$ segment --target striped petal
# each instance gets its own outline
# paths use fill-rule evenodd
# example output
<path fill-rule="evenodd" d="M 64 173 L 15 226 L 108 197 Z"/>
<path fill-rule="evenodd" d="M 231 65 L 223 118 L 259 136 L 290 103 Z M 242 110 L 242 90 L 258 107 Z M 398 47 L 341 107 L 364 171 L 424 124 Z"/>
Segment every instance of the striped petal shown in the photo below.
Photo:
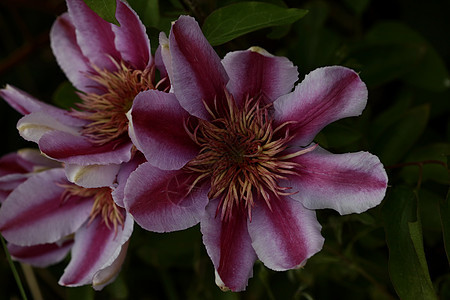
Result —
<path fill-rule="evenodd" d="M 306 76 L 304 80 L 295 88 L 294 92 L 281 97 L 274 102 L 274 118 L 276 123 L 281 124 L 285 122 L 295 122 L 289 126 L 290 134 L 297 136 L 294 142 L 297 145 L 304 146 L 309 144 L 320 130 L 330 123 L 345 117 L 357 116 L 361 114 L 366 104 L 368 91 L 366 87 L 359 77 L 357 73 L 350 69 L 337 66 L 316 69 Z"/>
<path fill-rule="evenodd" d="M 182 107 L 187 110 L 190 114 L 205 119 L 210 119 L 210 115 L 205 107 L 204 102 L 212 111 L 216 105 L 219 109 L 224 103 L 225 98 L 224 89 L 228 81 L 228 77 L 220 59 L 215 52 L 204 36 L 198 24 L 193 17 L 186 16 L 181 16 L 172 26 L 169 40 L 171 59 L 172 74 L 168 69 L 174 92 Z"/>
<path fill-rule="evenodd" d="M 131 64 L 136 69 L 143 70 L 152 64 L 152 57 L 150 49 L 150 42 L 146 33 L 145 27 L 142 23 L 137 15 L 129 6 L 129 5 L 121 1 L 117 1 L 116 13 L 116 17 L 120 24 L 120 27 L 112 26 L 112 29 L 115 34 L 115 44 L 116 48 L 120 53 L 123 60 Z"/>
<path fill-rule="evenodd" d="M 377 205 L 381 202 L 385 195 L 388 179 L 385 170 L 378 157 L 367 152 L 363 152 L 340 154 L 332 154 L 320 148 L 315 148 L 317 149 L 304 155 L 298 156 L 293 160 L 300 165 L 295 169 L 299 176 L 290 176 L 288 185 L 294 190 L 299 192 L 291 196 L 291 197 L 299 201 L 306 207 L 310 209 L 319 209 L 330 208 L 336 210 L 341 214 L 360 213 Z"/>
<path fill-rule="evenodd" d="M 201 229 L 203 236 L 203 243 L 205 244 L 207 252 L 213 262 L 216 272 L 216 284 L 223 290 L 241 291 L 245 290 L 249 278 L 253 276 L 253 265 L 256 259 L 256 254 L 252 247 L 250 237 L 247 228 L 246 216 L 242 214 L 237 210 L 229 221 L 222 221 L 220 215 L 217 215 L 217 209 L 219 200 L 212 200 L 206 208 L 206 213 L 201 222 Z"/>
<path fill-rule="evenodd" d="M 271 209 L 264 203 L 255 206 L 252 211 L 252 220 L 248 222 L 248 228 L 253 247 L 260 260 L 269 268 L 278 271 L 282 271 L 297 268 L 303 266 L 308 258 L 321 250 L 324 240 L 320 233 L 321 227 L 316 218 L 315 212 L 307 209 L 300 203 L 287 197 L 278 198 L 274 197 L 270 200 Z"/>
<path fill-rule="evenodd" d="M 132 233 L 133 227 L 133 219 L 127 214 L 123 226 L 119 226 L 116 230 L 107 226 L 101 217 L 97 217 L 90 223 L 78 230 L 75 235 L 75 242 L 71 254 L 71 260 L 58 283 L 65 286 L 79 286 L 93 283 L 95 275 L 100 271 L 110 266 L 117 258 L 121 259 L 120 255 L 122 250 L 122 246 L 128 241 Z M 97 288 L 104 284 L 100 283 Z M 114 269 L 118 272 L 120 268 Z"/>
<path fill-rule="evenodd" d="M 185 123 L 190 116 L 179 104 L 176 98 L 173 94 L 150 90 L 139 94 L 134 101 L 131 113 L 130 129 L 129 132 L 134 145 L 144 154 L 147 160 L 155 166 L 162 169 L 179 169 L 196 156 L 199 150 L 197 145 L 194 143 L 186 132 Z"/>
<path fill-rule="evenodd" d="M 42 244 L 30 246 L 19 246 L 14 244 L 8 243 L 8 250 L 13 259 L 22 262 L 29 264 L 35 267 L 39 267 L 43 268 L 57 263 L 61 261 L 66 257 L 70 250 L 73 244 L 73 240 L 69 239 L 54 243 L 48 244 Z"/>
<path fill-rule="evenodd" d="M 266 102 L 272 102 L 279 97 L 292 91 L 295 83 L 298 79 L 297 67 L 295 67 L 291 61 L 284 57 L 274 56 L 262 49 L 257 47 L 253 47 L 248 50 L 242 51 L 229 52 L 224 58 L 222 62 L 230 78 L 227 87 L 234 97 L 236 103 L 242 103 L 246 97 L 256 97 L 261 95 Z"/>
<path fill-rule="evenodd" d="M 208 201 L 207 194 L 207 189 L 205 184 L 191 188 L 197 177 L 182 170 L 167 171 L 156 168 L 149 163 L 143 163 L 129 177 L 125 190 L 125 196 L 124 201 L 126 209 L 132 214 L 136 222 L 145 229 L 157 232 L 167 232 L 186 229 L 197 224 L 200 220 Z"/>
<path fill-rule="evenodd" d="M 60 184 L 68 184 L 63 169 L 52 169 L 50 170 L 41 172 L 34 175 L 14 190 L 4 202 L 0 209 L 0 231 L 5 238 L 10 242 L 19 245 L 28 246 L 45 243 L 53 243 L 68 235 L 73 233 L 88 219 L 93 203 L 93 199 L 73 197 L 66 199 L 62 197 L 64 189 Z"/>

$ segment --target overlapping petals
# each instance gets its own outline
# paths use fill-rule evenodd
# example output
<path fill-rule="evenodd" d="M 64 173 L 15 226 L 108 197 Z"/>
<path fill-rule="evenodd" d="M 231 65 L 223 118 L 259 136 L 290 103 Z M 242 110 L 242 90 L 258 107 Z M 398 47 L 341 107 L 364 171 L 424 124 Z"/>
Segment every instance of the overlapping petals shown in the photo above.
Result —
<path fill-rule="evenodd" d="M 114 164 L 118 165 L 129 161 L 133 154 L 133 146 L 126 132 L 127 124 L 125 115 L 134 98 L 141 90 L 154 89 L 154 59 L 151 53 L 150 43 L 144 26 L 135 12 L 125 2 L 117 0 L 116 17 L 121 25 L 117 26 L 102 19 L 82 1 L 74 0 L 67 0 L 68 12 L 63 14 L 55 21 L 50 34 L 51 46 L 58 63 L 74 87 L 80 91 L 80 96 L 84 102 L 89 101 L 89 107 L 81 107 L 80 112 L 71 112 L 54 107 L 38 100 L 17 88 L 9 86 L 0 91 L 0 95 L 14 108 L 25 116 L 18 123 L 19 132 L 25 139 L 38 143 L 40 150 L 48 156 L 69 165 L 87 166 L 91 169 L 99 166 L 97 172 L 106 175 L 101 165 Z M 92 177 L 70 176 L 68 177 L 80 179 L 74 182 L 87 187 L 112 186 L 112 181 L 103 181 L 91 182 Z M 119 132 L 115 135 L 110 134 L 111 129 Z M 103 123 L 110 118 L 110 125 Z M 90 172 L 80 172 L 85 175 Z M 105 105 L 111 109 L 104 109 Z"/>
<path fill-rule="evenodd" d="M 303 266 L 309 258 L 321 249 L 323 241 L 314 209 L 332 208 L 343 214 L 364 211 L 379 204 L 384 196 L 387 184 L 387 176 L 378 158 L 366 152 L 332 155 L 319 147 L 310 145 L 317 133 L 328 124 L 342 118 L 360 115 L 367 102 L 367 89 L 356 72 L 347 68 L 335 66 L 318 69 L 307 75 L 303 81 L 294 88 L 298 73 L 292 63 L 285 58 L 274 56 L 257 47 L 230 53 L 221 61 L 207 42 L 194 18 L 182 16 L 172 26 L 169 38 L 160 35 L 161 55 L 170 78 L 174 95 L 164 95 L 153 91 L 140 94 L 130 113 L 132 139 L 148 161 L 131 174 L 125 190 L 124 205 L 140 225 L 151 231 L 164 231 L 179 230 L 200 222 L 205 246 L 216 270 L 216 282 L 221 288 L 236 291 L 245 290 L 255 259 L 259 259 L 272 270 L 286 270 Z M 262 159 L 256 164 L 245 162 L 259 155 Z M 251 141 L 256 135 L 260 138 L 254 147 Z M 266 149 L 265 156 L 257 149 Z M 145 103 L 157 103 L 154 108 Z M 156 128 L 166 128 L 158 133 Z"/>
<path fill-rule="evenodd" d="M 62 261 L 71 250 L 71 260 L 60 280 L 60 284 L 70 286 L 92 284 L 95 289 L 100 289 L 110 282 L 117 276 L 126 254 L 127 245 L 133 229 L 133 218 L 122 208 L 116 207 L 107 188 L 91 190 L 74 185 L 68 181 L 61 164 L 41 156 L 38 151 L 25 149 L 15 155 L 10 154 L 0 159 L 1 180 L 20 175 L 18 184 L 9 192 L 0 209 L 0 232 L 8 242 L 8 248 L 14 259 L 40 267 L 44 267 Z M 117 196 L 118 200 L 123 201 L 123 197 Z M 128 174 L 132 171 L 128 170 L 123 174 Z"/>

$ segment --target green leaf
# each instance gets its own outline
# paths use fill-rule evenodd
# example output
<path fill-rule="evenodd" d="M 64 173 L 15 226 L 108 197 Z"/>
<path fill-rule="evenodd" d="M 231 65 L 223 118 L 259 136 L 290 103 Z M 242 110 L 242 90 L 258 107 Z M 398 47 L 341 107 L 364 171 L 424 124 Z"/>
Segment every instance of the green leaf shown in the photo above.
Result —
<path fill-rule="evenodd" d="M 396 291 L 400 298 L 405 300 L 426 299 L 437 299 L 429 274 L 424 251 L 423 246 L 421 224 L 417 212 L 418 201 L 417 196 L 412 189 L 405 187 L 399 187 L 391 190 L 383 205 L 382 212 L 387 242 L 389 250 L 389 271 L 392 283 Z"/>
<path fill-rule="evenodd" d="M 450 265 L 450 188 L 449 188 L 446 199 L 445 200 L 440 202 L 439 206 L 440 216 L 442 227 L 443 236 L 444 244 L 447 256 L 447 259 Z"/>
<path fill-rule="evenodd" d="M 436 143 L 415 149 L 405 158 L 405 162 L 423 162 L 421 175 L 422 182 L 429 180 L 444 184 L 450 184 L 450 175 L 447 168 L 443 165 L 448 163 L 447 158 L 450 154 L 450 143 Z M 420 168 L 416 165 L 404 167 L 400 173 L 405 182 L 412 184 L 418 183 Z"/>
<path fill-rule="evenodd" d="M 53 95 L 53 103 L 58 106 L 65 109 L 74 108 L 76 103 L 81 102 L 81 100 L 77 94 L 76 93 L 77 91 L 68 80 L 59 85 Z"/>
<path fill-rule="evenodd" d="M 434 91 L 441 91 L 450 87 L 450 81 L 448 72 L 442 59 L 430 44 L 421 35 L 402 23 L 396 22 L 379 22 L 366 34 L 365 43 L 358 49 L 352 53 L 351 57 L 359 63 L 355 63 L 361 71 L 361 76 L 368 85 L 379 85 L 397 79 L 401 79 L 410 84 L 426 89 Z"/>
<path fill-rule="evenodd" d="M 102 18 L 108 22 L 109 22 L 118 26 L 120 26 L 119 22 L 118 21 L 115 16 L 116 8 L 116 0 L 83 0 L 88 6 Z"/>
<path fill-rule="evenodd" d="M 307 12 L 306 10 L 293 8 L 285 8 L 272 4 L 260 2 L 241 2 L 220 8 L 214 11 L 206 18 L 202 29 L 204 34 L 210 43 L 214 46 L 222 44 L 240 36 L 256 30 L 273 26 L 279 26 L 293 23 L 303 17 Z"/>
<path fill-rule="evenodd" d="M 373 141 L 373 152 L 379 156 L 382 162 L 386 165 L 390 165 L 399 161 L 415 143 L 422 134 L 428 122 L 429 114 L 429 105 L 423 105 L 410 109 L 400 116 L 398 120 L 389 126 L 380 134 L 378 139 Z"/>

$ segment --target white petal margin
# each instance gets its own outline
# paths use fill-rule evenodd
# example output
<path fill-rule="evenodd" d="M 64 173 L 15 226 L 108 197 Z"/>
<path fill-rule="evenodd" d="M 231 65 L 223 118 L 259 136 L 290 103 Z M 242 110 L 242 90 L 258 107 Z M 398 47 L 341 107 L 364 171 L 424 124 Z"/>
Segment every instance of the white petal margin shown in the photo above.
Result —
<path fill-rule="evenodd" d="M 80 186 L 87 188 L 95 188 L 99 187 L 112 186 L 116 180 L 117 174 L 120 168 L 120 164 L 96 165 L 91 165 L 85 166 L 66 164 L 65 169 L 68 180 Z"/>
<path fill-rule="evenodd" d="M 59 284 L 66 286 L 79 286 L 89 284 L 93 284 L 95 279 L 98 284 L 96 288 L 101 289 L 102 284 L 107 284 L 99 280 L 114 277 L 113 271 L 120 271 L 119 267 L 115 266 L 106 271 L 105 269 L 112 265 L 119 258 L 118 263 L 121 262 L 120 256 L 122 252 L 124 244 L 128 242 L 133 230 L 133 218 L 127 213 L 123 226 L 118 226 L 117 231 L 112 228 L 108 228 L 100 217 L 96 217 L 93 221 L 82 228 L 75 234 L 75 242 L 72 249 L 71 260 L 69 264 L 64 271 L 63 276 L 59 279 Z M 106 273 L 101 274 L 102 269 Z M 99 277 L 95 278 L 98 273 Z"/>
<path fill-rule="evenodd" d="M 26 140 L 31 141 L 38 143 L 41 137 L 46 133 L 55 130 L 66 132 L 79 137 L 80 134 L 77 127 L 68 126 L 62 123 L 46 113 L 38 111 L 24 116 L 18 121 L 17 128 L 19 130 L 19 134 Z"/>
<path fill-rule="evenodd" d="M 278 271 L 282 271 L 301 267 L 305 264 L 307 259 L 322 249 L 324 238 L 320 235 L 321 226 L 317 220 L 315 211 L 307 209 L 299 202 L 288 197 L 274 198 L 270 200 L 271 210 L 266 204 L 262 202 L 255 206 L 252 211 L 252 220 L 248 222 L 248 230 L 252 241 L 252 245 L 258 257 L 268 268 Z"/>

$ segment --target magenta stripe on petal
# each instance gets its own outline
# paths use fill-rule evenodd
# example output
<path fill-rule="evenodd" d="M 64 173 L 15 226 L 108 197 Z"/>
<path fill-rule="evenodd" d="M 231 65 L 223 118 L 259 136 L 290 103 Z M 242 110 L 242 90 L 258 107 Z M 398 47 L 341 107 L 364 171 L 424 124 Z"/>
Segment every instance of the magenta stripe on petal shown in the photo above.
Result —
<path fill-rule="evenodd" d="M 116 36 L 115 43 L 117 50 L 121 53 L 122 59 L 131 64 L 135 69 L 143 70 L 152 63 L 152 58 L 150 48 L 150 43 L 144 26 L 135 12 L 125 3 L 117 0 L 116 17 L 120 24 L 120 27 L 112 26 L 112 29 Z"/>
<path fill-rule="evenodd" d="M 65 200 L 61 197 L 65 189 L 58 184 L 68 184 L 63 169 L 54 169 L 35 174 L 14 190 L 4 202 L 0 209 L 0 231 L 5 238 L 10 242 L 19 245 L 26 246 L 44 243 L 52 243 L 76 231 L 85 221 L 88 217 L 93 203 L 91 198 L 85 198 L 73 197 Z"/>
<path fill-rule="evenodd" d="M 89 61 L 82 53 L 76 39 L 75 28 L 72 23 L 69 15 L 66 13 L 57 18 L 52 27 L 50 33 L 50 43 L 53 52 L 59 65 L 66 75 L 74 87 L 83 92 L 98 92 L 98 83 L 86 76 L 93 72 Z"/>
<path fill-rule="evenodd" d="M 332 154 L 320 148 L 315 148 L 317 149 L 304 155 L 299 156 L 294 159 L 300 166 L 295 169 L 299 176 L 290 176 L 288 185 L 292 187 L 293 191 L 299 191 L 291 197 L 303 203 L 305 207 L 312 209 L 318 209 L 331 208 L 337 210 L 340 214 L 357 213 L 362 212 L 379 204 L 384 197 L 388 179 L 385 170 L 378 157 L 367 152 L 362 152 L 342 154 Z"/>
<path fill-rule="evenodd" d="M 229 91 L 233 94 L 234 98 L 237 103 L 242 103 L 248 95 L 250 98 L 262 95 L 264 100 L 271 103 L 279 97 L 292 91 L 295 83 L 298 79 L 298 75 L 297 68 L 287 58 L 274 56 L 260 48 L 253 47 L 249 50 L 243 51 L 229 52 L 224 58 L 222 62 L 230 78 L 227 87 Z"/>
<path fill-rule="evenodd" d="M 324 240 L 320 233 L 321 227 L 316 218 L 315 212 L 304 208 L 302 204 L 287 197 L 278 198 L 273 196 L 270 202 L 271 209 L 262 201 L 252 209 L 252 219 L 248 225 L 249 233 L 251 237 L 253 246 L 259 259 L 269 268 L 280 271 L 296 268 L 305 264 L 307 259 L 316 253 L 321 250 Z"/>
<path fill-rule="evenodd" d="M 229 221 L 222 221 L 220 215 L 216 215 L 219 200 L 212 200 L 206 208 L 206 213 L 201 222 L 201 229 L 203 236 L 203 242 L 209 255 L 213 262 L 217 273 L 216 283 L 223 289 L 230 289 L 233 291 L 240 291 L 245 290 L 249 278 L 253 276 L 253 265 L 256 259 L 256 254 L 252 247 L 250 238 L 247 228 L 246 216 L 237 211 Z"/>
<path fill-rule="evenodd" d="M 75 233 L 75 242 L 71 254 L 71 260 L 65 270 L 63 275 L 60 279 L 59 284 L 66 286 L 78 286 L 88 284 L 92 284 L 95 274 L 101 270 L 111 265 L 121 252 L 123 246 L 129 239 L 131 235 L 133 227 L 133 219 L 127 214 L 123 227 L 119 225 L 117 231 L 112 227 L 108 228 L 101 217 L 97 217 L 92 221 Z"/>
<path fill-rule="evenodd" d="M 109 142 L 103 145 L 94 145 L 86 138 L 82 136 L 76 136 L 67 132 L 54 130 L 46 133 L 39 139 L 39 146 L 41 151 L 51 158 L 71 164 L 87 165 L 94 164 L 117 164 L 128 161 L 131 157 L 132 144 L 127 137 Z"/>
<path fill-rule="evenodd" d="M 115 36 L 111 28 L 112 24 L 104 20 L 89 8 L 83 1 L 75 0 L 67 0 L 68 11 L 72 22 L 76 29 L 76 36 L 78 44 L 84 56 L 88 58 L 92 64 L 101 69 L 106 69 L 112 71 L 116 69 L 116 68 L 111 59 L 112 58 L 120 62 L 121 57 L 115 46 L 114 42 Z"/>
<path fill-rule="evenodd" d="M 228 81 L 228 77 L 221 63 L 220 59 L 215 52 L 204 36 L 198 24 L 193 17 L 186 16 L 181 16 L 172 26 L 171 32 L 169 36 L 173 75 L 171 81 L 175 93 L 182 107 L 186 109 L 192 115 L 208 120 L 210 116 L 204 106 L 203 101 L 213 110 L 216 102 L 219 109 L 224 103 L 224 89 Z"/>
<path fill-rule="evenodd" d="M 281 97 L 274 102 L 275 116 L 275 121 L 279 124 L 290 121 L 296 122 L 290 125 L 290 133 L 296 135 L 295 144 L 305 146 L 309 144 L 320 130 L 330 123 L 345 117 L 357 116 L 361 114 L 366 104 L 368 91 L 366 87 L 359 77 L 357 73 L 350 69 L 337 66 L 316 69 L 306 76 L 304 80 L 300 83 L 292 93 Z"/>
<path fill-rule="evenodd" d="M 174 94 L 151 90 L 138 94 L 134 100 L 131 116 L 132 127 L 131 125 L 130 135 L 134 143 L 139 150 L 143 152 L 147 160 L 155 166 L 162 169 L 179 169 L 196 156 L 199 150 L 197 145 L 191 140 L 185 129 L 184 125 L 190 116 L 179 104 Z"/>
<path fill-rule="evenodd" d="M 8 249 L 13 259 L 29 264 L 33 266 L 43 268 L 48 266 L 59 262 L 65 258 L 70 250 L 73 244 L 73 240 L 67 240 L 59 242 L 48 244 L 42 244 L 31 246 L 20 246 L 13 244 L 8 244 Z"/>
<path fill-rule="evenodd" d="M 153 166 L 149 163 L 143 163 L 129 177 L 125 190 L 125 196 L 124 201 L 126 209 L 131 213 L 138 224 L 147 230 L 159 232 L 167 232 L 185 229 L 195 225 L 199 222 L 208 201 L 207 194 L 207 190 L 205 184 L 199 186 L 197 185 L 190 190 L 196 178 L 195 174 L 191 174 L 182 170 L 168 171 L 159 169 Z"/>

